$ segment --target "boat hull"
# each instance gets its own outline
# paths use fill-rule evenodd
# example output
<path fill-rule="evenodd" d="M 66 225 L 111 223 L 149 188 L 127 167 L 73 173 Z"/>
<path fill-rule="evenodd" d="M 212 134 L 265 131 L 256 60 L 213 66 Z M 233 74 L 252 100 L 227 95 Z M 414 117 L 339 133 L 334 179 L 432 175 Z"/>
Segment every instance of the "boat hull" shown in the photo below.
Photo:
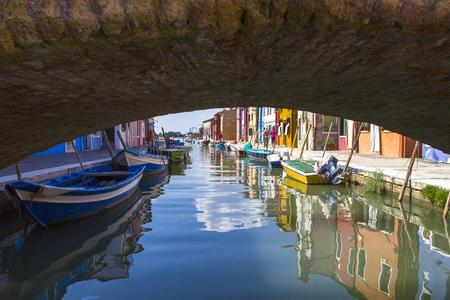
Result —
<path fill-rule="evenodd" d="M 166 149 L 161 152 L 168 157 L 171 162 L 180 162 L 184 161 L 185 157 L 185 150 L 183 149 Z"/>
<path fill-rule="evenodd" d="M 115 158 L 116 162 L 122 167 L 127 168 L 133 166 L 145 166 L 144 172 L 148 174 L 158 174 L 164 172 L 167 168 L 165 161 L 160 157 L 154 157 L 147 155 L 135 153 L 126 150 L 118 153 Z"/>
<path fill-rule="evenodd" d="M 267 156 L 267 161 L 268 159 L 269 165 L 273 168 L 280 168 L 281 166 L 281 157 L 277 154 L 272 154 Z"/>
<path fill-rule="evenodd" d="M 324 177 L 320 175 L 311 173 L 305 173 L 299 170 L 292 167 L 285 163 L 281 163 L 283 170 L 287 175 L 293 179 L 306 184 L 326 184 L 328 183 Z"/>
<path fill-rule="evenodd" d="M 247 151 L 247 156 L 251 159 L 255 159 L 266 160 L 268 155 L 272 154 L 272 152 L 268 150 L 252 150 L 254 149 Z"/>
<path fill-rule="evenodd" d="M 67 222 L 84 218 L 94 215 L 117 205 L 123 202 L 131 196 L 136 190 L 137 184 L 126 191 L 105 200 L 80 203 L 58 203 L 39 201 L 41 202 L 31 201 L 22 201 L 22 205 L 38 223 L 44 226 Z"/>
<path fill-rule="evenodd" d="M 61 223 L 83 218 L 97 213 L 113 206 L 117 205 L 127 199 L 135 190 L 138 186 L 138 184 L 143 175 L 144 166 L 129 168 L 132 172 L 124 179 L 103 187 L 79 186 L 62 185 L 71 181 L 66 178 L 73 179 L 80 178 L 83 174 L 87 174 L 91 171 L 98 171 L 99 167 L 95 167 L 67 176 L 63 176 L 40 184 L 27 182 L 19 182 L 6 185 L 7 194 L 14 196 L 38 223 L 44 226 Z"/>

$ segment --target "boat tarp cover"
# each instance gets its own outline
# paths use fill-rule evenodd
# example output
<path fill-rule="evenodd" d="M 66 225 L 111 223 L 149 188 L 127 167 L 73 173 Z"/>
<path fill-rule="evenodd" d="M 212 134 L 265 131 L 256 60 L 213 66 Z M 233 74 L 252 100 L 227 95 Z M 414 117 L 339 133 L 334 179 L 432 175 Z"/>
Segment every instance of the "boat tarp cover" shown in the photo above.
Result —
<path fill-rule="evenodd" d="M 301 171 L 301 172 L 306 173 L 316 173 L 313 166 L 315 162 L 313 161 L 294 160 L 289 160 L 285 162 L 291 167 Z"/>

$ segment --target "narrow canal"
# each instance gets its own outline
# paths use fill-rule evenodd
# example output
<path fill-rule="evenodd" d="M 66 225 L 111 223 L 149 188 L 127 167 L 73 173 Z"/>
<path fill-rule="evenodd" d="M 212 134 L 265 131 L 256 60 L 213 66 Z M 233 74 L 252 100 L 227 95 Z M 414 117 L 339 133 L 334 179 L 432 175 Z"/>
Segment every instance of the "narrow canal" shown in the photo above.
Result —
<path fill-rule="evenodd" d="M 0 299 L 298 299 L 450 299 L 450 263 L 448 234 L 440 218 L 430 213 L 409 213 L 392 206 L 380 204 L 380 199 L 364 199 L 343 187 L 307 187 L 283 177 L 281 170 L 271 170 L 265 165 L 237 158 L 233 153 L 218 152 L 196 145 L 191 154 L 192 162 L 187 165 L 171 166 L 171 175 L 145 179 L 141 184 L 141 189 L 126 203 L 99 216 L 74 223 L 47 229 L 32 224 L 23 228 L 15 228 L 9 223 L 0 228 Z"/>

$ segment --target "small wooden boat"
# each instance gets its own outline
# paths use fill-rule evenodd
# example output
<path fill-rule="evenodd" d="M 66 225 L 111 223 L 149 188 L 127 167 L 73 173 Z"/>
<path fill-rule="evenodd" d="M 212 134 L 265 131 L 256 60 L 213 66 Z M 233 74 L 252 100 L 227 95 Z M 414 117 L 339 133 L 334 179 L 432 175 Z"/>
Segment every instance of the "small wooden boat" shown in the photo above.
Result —
<path fill-rule="evenodd" d="M 244 157 L 247 155 L 247 151 L 251 149 L 252 147 L 251 143 L 247 143 L 243 144 L 244 143 L 241 143 L 237 144 L 231 144 L 232 149 L 234 149 L 240 157 Z"/>
<path fill-rule="evenodd" d="M 216 149 L 220 150 L 224 150 L 226 149 L 225 142 L 221 141 L 219 143 L 218 141 L 215 145 Z"/>
<path fill-rule="evenodd" d="M 276 167 L 280 168 L 281 166 L 282 159 L 279 154 L 274 153 L 267 156 L 267 161 L 268 159 L 269 164 L 272 168 Z"/>
<path fill-rule="evenodd" d="M 267 156 L 273 153 L 271 150 L 259 149 L 251 149 L 247 151 L 247 155 L 248 155 L 250 159 L 263 159 L 263 160 L 267 159 Z"/>
<path fill-rule="evenodd" d="M 10 197 L 17 200 L 30 214 L 38 223 L 44 226 L 65 222 L 86 217 L 97 213 L 120 203 L 133 193 L 143 175 L 145 166 L 134 166 L 129 168 L 128 171 L 114 171 L 111 166 L 97 166 L 73 173 L 69 175 L 62 176 L 40 183 L 20 181 L 6 185 L 5 189 Z"/>
<path fill-rule="evenodd" d="M 119 166 L 127 169 L 132 166 L 145 166 L 144 173 L 158 174 L 164 172 L 167 168 L 167 160 L 163 157 L 159 155 L 155 155 L 132 149 L 127 149 L 119 152 L 115 157 L 116 162 Z"/>
<path fill-rule="evenodd" d="M 171 162 L 180 162 L 184 161 L 185 157 L 185 149 L 183 148 L 179 149 L 175 148 L 166 148 L 168 149 L 164 149 L 161 151 L 163 155 L 167 156 Z"/>
<path fill-rule="evenodd" d="M 297 160 L 290 160 L 281 162 L 283 169 L 289 177 L 298 181 L 302 182 L 306 184 L 328 184 L 326 177 L 323 175 L 318 175 L 314 168 L 315 161 Z"/>

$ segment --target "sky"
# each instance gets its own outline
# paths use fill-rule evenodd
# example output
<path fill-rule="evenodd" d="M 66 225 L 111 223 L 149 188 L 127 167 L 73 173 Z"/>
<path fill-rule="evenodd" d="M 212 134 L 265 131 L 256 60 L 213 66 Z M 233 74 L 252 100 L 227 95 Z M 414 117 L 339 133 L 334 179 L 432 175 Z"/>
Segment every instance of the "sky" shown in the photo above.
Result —
<path fill-rule="evenodd" d="M 202 121 L 212 117 L 214 114 L 223 109 L 209 109 L 205 110 L 199 110 L 191 112 L 172 114 L 161 116 L 155 118 L 156 122 L 155 127 L 156 125 L 155 132 L 161 132 L 161 127 L 163 127 L 166 132 L 171 131 L 179 131 L 183 133 L 187 132 L 191 127 L 196 127 L 198 128 Z"/>

